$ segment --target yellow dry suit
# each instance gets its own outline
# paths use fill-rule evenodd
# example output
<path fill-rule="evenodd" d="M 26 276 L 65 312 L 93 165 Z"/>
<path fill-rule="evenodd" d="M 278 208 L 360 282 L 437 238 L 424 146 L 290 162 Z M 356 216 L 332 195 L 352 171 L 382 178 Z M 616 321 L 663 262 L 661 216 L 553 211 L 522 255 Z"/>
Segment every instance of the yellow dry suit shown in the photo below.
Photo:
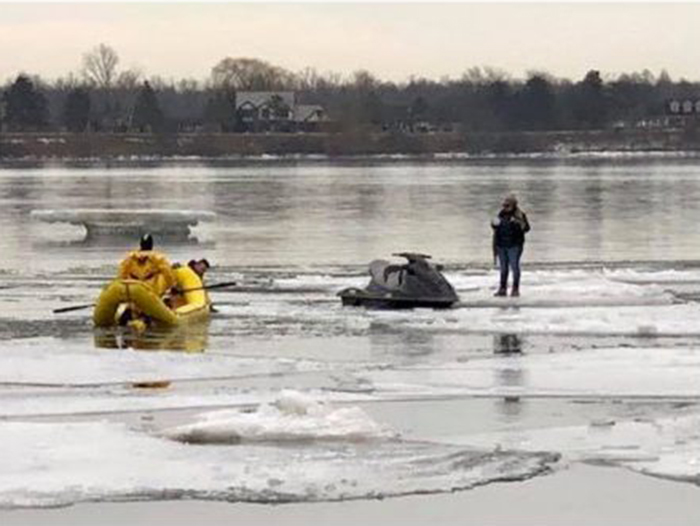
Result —
<path fill-rule="evenodd" d="M 120 263 L 118 273 L 118 279 L 127 280 L 137 280 L 146 284 L 160 297 L 177 284 L 176 277 L 170 263 L 165 256 L 155 251 L 150 250 L 144 251 L 139 250 L 129 253 L 125 259 Z"/>

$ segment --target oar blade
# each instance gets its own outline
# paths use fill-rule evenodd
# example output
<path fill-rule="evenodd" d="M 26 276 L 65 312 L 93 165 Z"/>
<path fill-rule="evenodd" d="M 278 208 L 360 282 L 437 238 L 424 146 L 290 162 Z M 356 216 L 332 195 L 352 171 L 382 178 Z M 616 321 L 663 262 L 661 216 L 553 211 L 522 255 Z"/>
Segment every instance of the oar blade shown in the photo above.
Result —
<path fill-rule="evenodd" d="M 86 305 L 80 305 L 76 306 L 66 307 L 55 309 L 52 311 L 55 315 L 56 314 L 74 311 L 90 308 L 94 306 L 94 304 L 88 304 Z"/>

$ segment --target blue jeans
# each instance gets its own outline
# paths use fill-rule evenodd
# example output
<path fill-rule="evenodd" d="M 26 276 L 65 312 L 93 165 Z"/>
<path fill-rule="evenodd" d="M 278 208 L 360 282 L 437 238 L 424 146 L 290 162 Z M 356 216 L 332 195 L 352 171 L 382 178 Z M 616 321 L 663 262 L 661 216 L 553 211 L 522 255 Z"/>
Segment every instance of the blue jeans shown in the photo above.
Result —
<path fill-rule="evenodd" d="M 518 245 L 511 247 L 496 247 L 499 261 L 500 271 L 500 288 L 503 290 L 507 289 L 509 270 L 512 270 L 513 276 L 513 288 L 519 288 L 520 278 L 520 261 L 523 251 L 524 245 Z"/>

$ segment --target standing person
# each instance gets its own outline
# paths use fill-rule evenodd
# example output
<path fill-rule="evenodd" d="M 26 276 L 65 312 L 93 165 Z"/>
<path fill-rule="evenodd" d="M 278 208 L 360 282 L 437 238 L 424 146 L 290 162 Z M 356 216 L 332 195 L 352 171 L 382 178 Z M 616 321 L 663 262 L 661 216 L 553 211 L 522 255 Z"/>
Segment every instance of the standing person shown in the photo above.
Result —
<path fill-rule="evenodd" d="M 520 276 L 520 260 L 524 249 L 525 233 L 530 232 L 530 226 L 526 215 L 518 206 L 516 195 L 510 194 L 503 200 L 502 207 L 497 216 L 492 222 L 493 236 L 493 245 L 494 257 L 498 258 L 500 270 L 500 286 L 495 296 L 506 296 L 510 269 L 513 273 L 511 296 L 515 297 L 519 296 Z"/>

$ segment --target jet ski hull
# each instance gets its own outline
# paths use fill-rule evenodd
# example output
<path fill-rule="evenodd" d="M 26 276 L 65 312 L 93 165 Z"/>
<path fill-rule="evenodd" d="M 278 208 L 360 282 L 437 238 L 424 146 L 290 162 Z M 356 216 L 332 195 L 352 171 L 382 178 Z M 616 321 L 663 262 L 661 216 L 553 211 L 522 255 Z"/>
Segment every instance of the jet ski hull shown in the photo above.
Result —
<path fill-rule="evenodd" d="M 388 295 L 373 294 L 361 289 L 353 288 L 342 290 L 338 293 L 344 306 L 359 306 L 376 309 L 408 309 L 419 308 L 446 309 L 452 307 L 458 299 L 431 298 L 415 298 L 399 297 Z"/>
<path fill-rule="evenodd" d="M 453 287 L 441 273 L 442 267 L 429 263 L 430 255 L 403 252 L 394 255 L 406 258 L 409 263 L 401 265 L 393 264 L 388 261 L 379 259 L 372 261 L 369 265 L 370 282 L 366 288 L 362 289 L 354 287 L 347 288 L 339 292 L 343 306 L 361 306 L 380 309 L 404 309 L 421 308 L 444 309 L 452 307 L 459 299 Z"/>

